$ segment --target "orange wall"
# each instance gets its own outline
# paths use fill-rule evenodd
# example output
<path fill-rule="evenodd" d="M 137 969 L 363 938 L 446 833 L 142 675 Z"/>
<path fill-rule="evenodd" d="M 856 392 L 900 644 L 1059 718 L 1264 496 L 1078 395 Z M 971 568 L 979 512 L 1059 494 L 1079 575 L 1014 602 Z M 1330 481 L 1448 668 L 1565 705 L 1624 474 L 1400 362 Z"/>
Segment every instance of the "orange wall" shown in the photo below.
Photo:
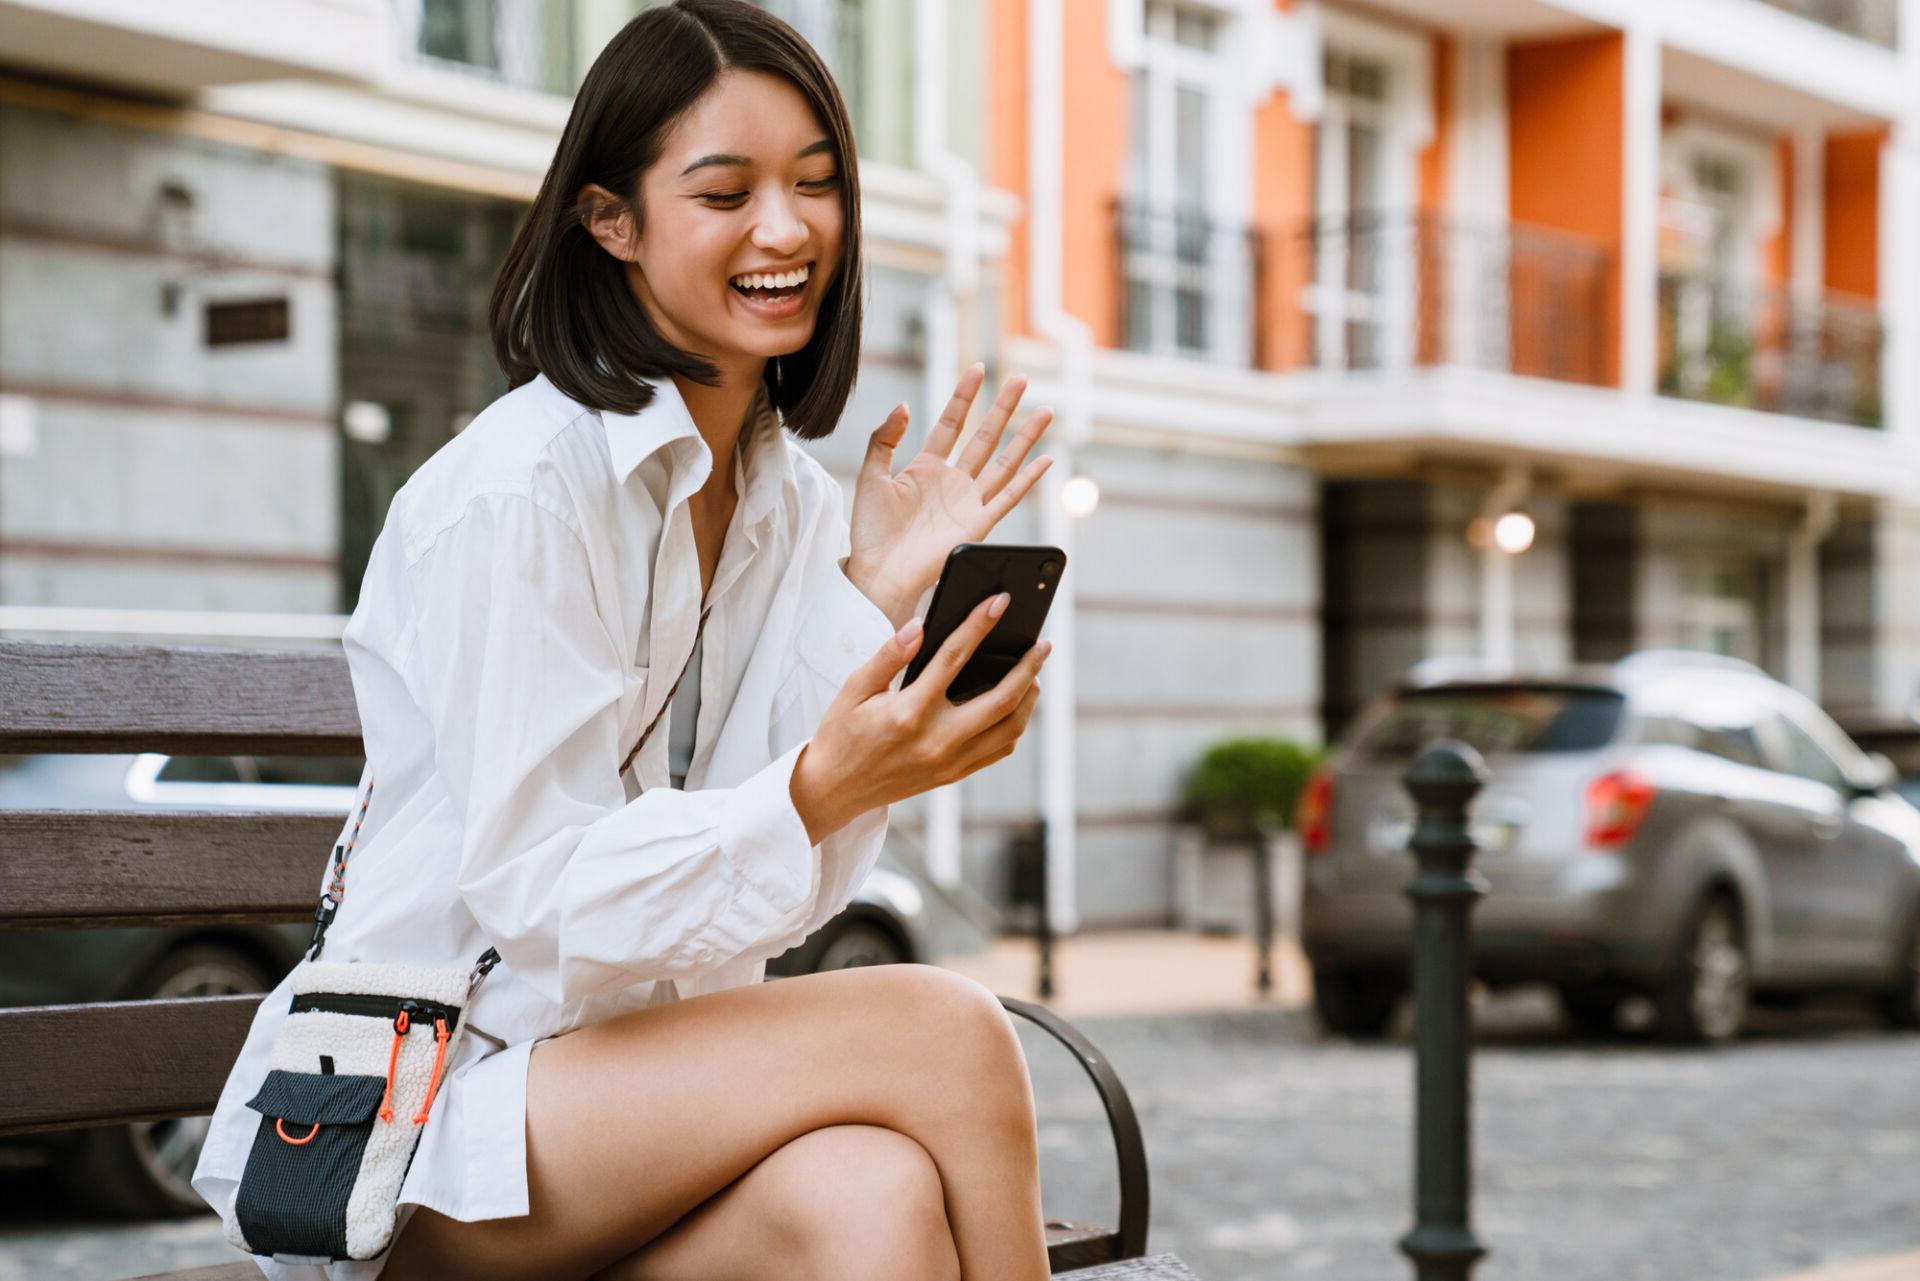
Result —
<path fill-rule="evenodd" d="M 1118 249 L 1113 201 L 1123 193 L 1128 140 L 1129 75 L 1112 64 L 1109 55 L 1107 4 L 1083 2 L 1062 4 L 1065 60 L 1063 135 L 1063 308 L 1090 325 L 1095 343 L 1112 348 L 1119 343 Z"/>
<path fill-rule="evenodd" d="M 1027 0 L 990 0 L 987 22 L 985 72 L 988 83 L 982 87 L 988 117 L 984 179 L 986 184 L 1018 195 L 1024 203 L 1030 199 L 1028 179 L 1028 80 Z M 1011 226 L 1009 251 L 1001 269 L 1000 328 L 1004 334 L 1032 335 L 1028 274 L 1030 222 L 1023 213 Z"/>
<path fill-rule="evenodd" d="M 1296 117 L 1286 94 L 1275 94 L 1261 103 L 1254 115 L 1254 170 L 1252 178 L 1253 221 L 1262 243 L 1262 271 L 1259 285 L 1256 364 L 1258 368 L 1279 370 L 1297 367 L 1310 356 L 1310 327 L 1300 302 L 1311 264 L 1301 234 L 1314 213 L 1313 128 Z"/>
<path fill-rule="evenodd" d="M 1824 173 L 1825 251 L 1824 277 L 1827 288 L 1866 297 L 1878 296 L 1878 204 L 1880 151 L 1888 136 L 1883 128 L 1855 133 L 1830 135 L 1826 141 Z"/>
<path fill-rule="evenodd" d="M 1431 41 L 1434 134 L 1432 139 L 1419 158 L 1419 204 L 1423 212 L 1437 213 L 1444 210 L 1453 175 L 1454 81 L 1453 39 L 1444 35 L 1434 35 Z"/>
<path fill-rule="evenodd" d="M 1624 40 L 1619 32 L 1601 35 L 1512 45 L 1508 52 L 1510 206 L 1513 220 L 1568 231 L 1606 246 L 1612 256 L 1602 293 L 1605 300 L 1603 374 L 1613 384 L 1619 380 L 1619 312 L 1618 265 L 1623 204 Z M 1515 333 L 1517 353 L 1527 335 Z"/>
<path fill-rule="evenodd" d="M 1763 249 L 1765 276 L 1778 286 L 1790 283 L 1792 272 L 1792 248 L 1794 229 L 1794 188 L 1795 178 L 1794 149 L 1791 138 L 1781 138 L 1775 144 L 1776 161 L 1779 177 L 1779 229 Z"/>

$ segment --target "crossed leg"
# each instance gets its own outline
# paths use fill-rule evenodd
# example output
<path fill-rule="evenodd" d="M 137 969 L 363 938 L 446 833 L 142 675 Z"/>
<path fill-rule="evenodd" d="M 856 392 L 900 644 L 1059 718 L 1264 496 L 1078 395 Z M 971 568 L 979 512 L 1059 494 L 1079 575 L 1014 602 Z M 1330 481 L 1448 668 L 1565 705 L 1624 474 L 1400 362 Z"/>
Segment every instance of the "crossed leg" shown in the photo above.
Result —
<path fill-rule="evenodd" d="M 1048 1277 L 1031 1090 L 1019 1041 L 997 998 L 976 982 L 927 965 L 901 965 L 835 971 L 731 990 L 623 1015 L 538 1045 L 529 1065 L 527 1135 L 530 1215 L 468 1224 L 419 1208 L 393 1248 L 382 1281 L 457 1275 L 475 1281 L 559 1281 L 599 1274 L 628 1281 L 705 1256 L 724 1229 L 756 1221 L 769 1238 L 739 1246 L 753 1276 L 791 1274 L 758 1250 L 798 1239 L 800 1254 L 844 1281 L 866 1276 L 949 1278 L 923 1160 L 937 1179 L 946 1235 L 965 1281 L 1042 1281 Z M 870 1255 L 899 1247 L 899 1217 L 924 1226 L 917 1274 Z M 857 1177 L 846 1173 L 864 1152 L 877 1170 Z M 703 1265 L 693 1276 L 735 1275 Z"/>

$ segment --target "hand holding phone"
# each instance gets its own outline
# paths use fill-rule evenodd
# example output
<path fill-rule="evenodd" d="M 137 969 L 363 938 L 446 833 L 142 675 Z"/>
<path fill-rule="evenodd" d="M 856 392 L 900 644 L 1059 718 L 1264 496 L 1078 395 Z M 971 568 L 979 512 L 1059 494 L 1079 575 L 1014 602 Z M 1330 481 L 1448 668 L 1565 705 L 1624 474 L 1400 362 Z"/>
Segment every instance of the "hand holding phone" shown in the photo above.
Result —
<path fill-rule="evenodd" d="M 952 548 L 934 589 L 925 620 L 925 640 L 906 669 L 901 688 L 914 683 L 944 643 L 982 601 L 1004 591 L 1011 597 L 1008 607 L 945 691 L 951 702 L 962 703 L 993 687 L 1035 645 L 1066 564 L 1066 556 L 1058 547 L 964 543 Z"/>

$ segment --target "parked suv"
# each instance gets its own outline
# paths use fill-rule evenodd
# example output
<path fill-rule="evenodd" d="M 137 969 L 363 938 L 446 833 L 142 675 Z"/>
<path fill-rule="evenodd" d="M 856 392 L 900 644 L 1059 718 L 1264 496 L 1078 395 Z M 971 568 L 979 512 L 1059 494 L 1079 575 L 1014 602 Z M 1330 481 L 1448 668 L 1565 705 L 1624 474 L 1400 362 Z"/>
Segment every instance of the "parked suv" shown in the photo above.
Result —
<path fill-rule="evenodd" d="M 1409 984 L 1411 906 L 1403 891 L 1414 867 L 1408 849 L 1415 809 L 1401 778 L 1415 754 L 1440 736 L 1466 741 L 1482 753 L 1492 775 L 1468 815 L 1479 850 L 1472 867 L 1488 887 L 1472 918 L 1475 974 L 1490 985 L 1553 983 L 1574 1026 L 1591 1033 L 1612 1029 L 1621 1001 L 1637 993 L 1653 999 L 1656 1030 L 1674 1040 L 1728 1041 L 1740 1032 L 1752 995 L 1848 987 L 1871 991 L 1893 1025 L 1920 1026 L 1920 812 L 1894 792 L 1890 763 L 1862 752 L 1810 701 L 1747 663 L 1705 655 L 1650 651 L 1609 666 L 1579 667 L 1548 675 L 1492 678 L 1459 665 L 1422 667 L 1359 715 L 1303 798 L 1300 826 L 1307 858 L 1302 935 L 1315 975 L 1315 1007 L 1328 1030 L 1359 1037 L 1381 1033 Z"/>

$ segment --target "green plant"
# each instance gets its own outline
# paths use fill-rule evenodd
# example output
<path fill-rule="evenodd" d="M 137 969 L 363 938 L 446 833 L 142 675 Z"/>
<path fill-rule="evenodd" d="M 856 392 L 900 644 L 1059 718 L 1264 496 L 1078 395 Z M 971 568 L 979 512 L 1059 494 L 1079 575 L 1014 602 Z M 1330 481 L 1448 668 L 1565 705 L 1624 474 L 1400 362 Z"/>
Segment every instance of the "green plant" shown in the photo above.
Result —
<path fill-rule="evenodd" d="M 1211 840 L 1240 843 L 1258 838 L 1264 831 L 1292 828 L 1297 802 L 1308 778 L 1324 757 L 1323 751 L 1293 741 L 1268 737 L 1242 737 L 1219 741 L 1204 752 L 1185 781 L 1182 805 L 1183 818 L 1200 825 Z"/>

